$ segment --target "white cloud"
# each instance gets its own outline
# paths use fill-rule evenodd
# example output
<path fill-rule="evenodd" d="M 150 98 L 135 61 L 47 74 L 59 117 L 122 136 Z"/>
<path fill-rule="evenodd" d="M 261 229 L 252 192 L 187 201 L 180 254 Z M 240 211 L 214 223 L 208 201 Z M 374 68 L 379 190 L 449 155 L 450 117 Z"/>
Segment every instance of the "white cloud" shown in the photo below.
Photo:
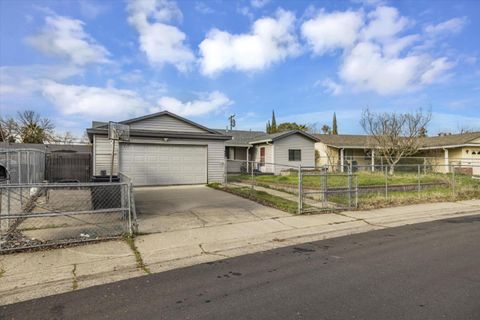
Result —
<path fill-rule="evenodd" d="M 128 115 L 138 115 L 143 114 L 148 106 L 148 103 L 141 98 L 134 91 L 111 88 L 92 87 L 80 85 L 69 85 L 63 84 L 53 81 L 44 81 L 42 88 L 42 94 L 48 100 L 64 115 L 80 115 L 92 118 L 95 117 L 106 120 L 124 118 Z"/>
<path fill-rule="evenodd" d="M 83 69 L 73 65 L 25 65 L 23 66 L 0 66 L 0 94 L 19 95 L 27 96 L 33 94 L 41 89 L 41 83 L 43 79 L 62 80 L 83 74 Z"/>
<path fill-rule="evenodd" d="M 397 9 L 392 7 L 381 6 L 376 8 L 376 9 L 368 14 L 368 17 L 370 20 L 367 26 L 363 30 L 363 35 L 364 39 L 369 40 L 377 40 L 382 41 L 393 37 L 405 29 L 409 23 L 408 19 L 400 15 Z"/>
<path fill-rule="evenodd" d="M 390 94 L 410 89 L 416 80 L 418 69 L 422 64 L 422 58 L 418 56 L 409 56 L 402 58 L 387 58 L 382 54 L 381 47 L 370 42 L 362 42 L 355 46 L 353 50 L 347 54 L 339 72 L 340 78 L 352 86 L 355 90 L 372 90 L 382 94 Z"/>
<path fill-rule="evenodd" d="M 430 66 L 421 76 L 420 80 L 422 84 L 429 84 L 442 81 L 446 78 L 445 72 L 453 68 L 455 64 L 444 57 L 433 60 L 430 62 Z"/>
<path fill-rule="evenodd" d="M 60 111 L 63 116 L 80 116 L 102 120 L 119 120 L 124 119 L 130 116 L 136 116 L 143 115 L 148 112 L 152 113 L 161 110 L 168 110 L 174 113 L 184 116 L 196 116 L 218 111 L 225 108 L 233 103 L 224 93 L 217 91 L 201 94 L 198 99 L 184 102 L 174 97 L 168 96 L 161 96 L 165 91 L 162 83 L 150 84 L 148 88 L 144 88 L 139 91 L 120 89 L 108 85 L 105 87 L 98 87 L 79 85 L 70 85 L 48 80 L 43 80 L 41 86 L 41 94 Z"/>
<path fill-rule="evenodd" d="M 257 8 L 261 8 L 263 7 L 271 1 L 272 0 L 251 0 L 250 2 L 253 7 Z"/>
<path fill-rule="evenodd" d="M 203 14 L 210 14 L 214 13 L 214 10 L 208 6 L 203 2 L 200 1 L 195 3 L 195 10 Z"/>
<path fill-rule="evenodd" d="M 425 32 L 431 36 L 439 36 L 459 33 L 464 27 L 467 24 L 468 20 L 466 17 L 458 17 L 443 22 L 435 25 L 429 25 L 425 28 Z"/>
<path fill-rule="evenodd" d="M 85 17 L 89 19 L 93 19 L 105 12 L 108 8 L 106 6 L 99 2 L 95 2 L 88 0 L 80 0 L 79 2 L 80 10 L 81 14 Z"/>
<path fill-rule="evenodd" d="M 173 64 L 179 71 L 186 71 L 195 58 L 189 47 L 185 44 L 186 36 L 181 30 L 174 26 L 164 23 L 174 20 L 181 20 L 183 15 L 174 2 L 167 0 L 130 0 L 127 7 L 129 14 L 128 20 L 131 25 L 135 27 L 139 34 L 140 49 L 145 53 L 149 62 L 154 65 Z"/>
<path fill-rule="evenodd" d="M 88 34 L 84 30 L 84 24 L 82 21 L 61 16 L 48 16 L 45 21 L 45 25 L 40 33 L 34 36 L 27 38 L 27 42 L 34 47 L 45 54 L 67 58 L 73 63 L 77 65 L 83 65 L 91 63 L 105 63 L 109 61 L 108 59 L 109 51 L 99 44 Z"/>
<path fill-rule="evenodd" d="M 350 0 L 354 3 L 359 4 L 366 6 L 375 6 L 382 5 L 387 1 L 383 0 Z"/>
<path fill-rule="evenodd" d="M 334 95 L 338 95 L 342 93 L 343 89 L 342 85 L 339 84 L 329 78 L 328 78 L 321 81 L 317 81 L 315 84 L 315 86 L 320 86 L 324 87 L 326 92 L 331 94 Z"/>
<path fill-rule="evenodd" d="M 218 91 L 214 91 L 196 100 L 184 102 L 172 97 L 166 96 L 160 98 L 157 107 L 150 108 L 150 112 L 156 112 L 160 110 L 167 110 L 183 116 L 196 116 L 205 114 L 220 110 L 234 103 L 224 94 Z"/>
<path fill-rule="evenodd" d="M 448 78 L 448 71 L 454 67 L 454 63 L 447 57 L 427 50 L 434 48 L 431 35 L 444 32 L 447 25 L 455 30 L 461 29 L 465 21 L 453 19 L 441 24 L 426 29 L 425 34 L 405 34 L 408 29 L 414 22 L 405 17 L 401 16 L 397 9 L 392 7 L 380 6 L 364 15 L 362 11 L 349 11 L 327 13 L 323 11 L 302 24 L 302 34 L 306 39 L 313 53 L 321 56 L 336 49 L 342 51 L 340 66 L 338 72 L 339 81 L 327 79 L 320 83 L 327 91 L 334 95 L 351 90 L 356 91 L 372 91 L 383 95 L 400 93 L 417 89 L 423 86 L 442 81 Z M 414 47 L 417 42 L 421 44 Z"/>
<path fill-rule="evenodd" d="M 233 69 L 243 71 L 256 71 L 264 69 L 268 67 L 273 63 L 286 59 L 287 57 L 297 55 L 300 49 L 294 29 L 295 16 L 291 12 L 280 9 L 276 12 L 275 17 L 266 17 L 256 20 L 253 25 L 250 32 L 245 34 L 231 34 L 227 32 L 216 29 L 212 29 L 204 40 L 199 45 L 201 56 L 200 62 L 202 73 L 206 75 L 213 75 L 229 69 Z"/>
<path fill-rule="evenodd" d="M 315 17 L 303 23 L 301 29 L 302 36 L 305 38 L 315 54 L 322 54 L 329 51 L 341 48 L 342 49 L 352 46 L 358 37 L 358 32 L 363 23 L 363 18 L 360 12 L 346 11 L 344 12 L 337 12 L 329 13 L 321 12 Z"/>

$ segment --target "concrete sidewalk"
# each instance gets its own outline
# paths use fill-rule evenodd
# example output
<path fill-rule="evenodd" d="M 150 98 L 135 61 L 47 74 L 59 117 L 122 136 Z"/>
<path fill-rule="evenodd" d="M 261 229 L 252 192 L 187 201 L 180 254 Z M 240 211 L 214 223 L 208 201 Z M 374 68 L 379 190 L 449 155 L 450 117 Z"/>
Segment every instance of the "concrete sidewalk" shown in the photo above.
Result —
<path fill-rule="evenodd" d="M 159 272 L 177 268 L 295 244 L 391 227 L 461 216 L 480 214 L 480 200 L 425 204 L 384 209 L 303 216 L 290 216 L 274 217 L 257 221 L 242 221 L 225 225 L 217 225 L 138 236 L 135 240 L 135 248 L 131 248 L 126 241 L 112 241 L 76 247 L 25 253 L 11 254 L 0 256 L 0 305 L 6 304 L 69 291 L 143 275 L 149 272 Z M 142 268 L 140 261 L 147 267 Z"/>

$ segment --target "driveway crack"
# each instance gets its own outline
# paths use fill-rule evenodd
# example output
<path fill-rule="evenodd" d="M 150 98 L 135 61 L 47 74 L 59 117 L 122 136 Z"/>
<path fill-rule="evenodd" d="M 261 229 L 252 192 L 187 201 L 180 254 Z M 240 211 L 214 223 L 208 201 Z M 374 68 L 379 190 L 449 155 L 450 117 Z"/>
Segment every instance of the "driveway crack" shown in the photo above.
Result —
<path fill-rule="evenodd" d="M 194 216 L 202 223 L 202 227 L 205 227 L 207 223 L 207 221 L 203 219 L 197 214 L 192 210 L 187 211 L 192 214 Z"/>
<path fill-rule="evenodd" d="M 207 251 L 204 249 L 202 244 L 199 244 L 199 248 L 201 249 L 202 253 L 202 254 L 218 256 L 226 258 L 231 258 L 228 256 L 223 254 L 215 253 L 214 253 Z"/>
<path fill-rule="evenodd" d="M 363 218 L 353 217 L 355 216 L 350 216 L 346 214 L 336 212 L 334 214 L 345 217 L 350 218 L 355 220 L 353 221 L 360 221 L 366 223 L 368 225 L 376 227 L 388 228 L 388 226 L 372 223 Z"/>

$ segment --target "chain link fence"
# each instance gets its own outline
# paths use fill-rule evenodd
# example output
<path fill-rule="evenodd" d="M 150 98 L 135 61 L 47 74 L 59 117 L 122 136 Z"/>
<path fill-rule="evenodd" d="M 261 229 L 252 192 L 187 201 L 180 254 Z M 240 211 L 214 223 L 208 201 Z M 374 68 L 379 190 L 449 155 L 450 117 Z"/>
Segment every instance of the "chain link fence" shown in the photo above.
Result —
<path fill-rule="evenodd" d="M 132 233 L 135 227 L 135 217 L 132 211 L 132 187 L 130 182 L 121 182 L 117 183 L 87 183 L 49 184 L 8 184 L 0 185 L 0 252 L 6 252 L 14 250 L 98 240 L 113 238 Z"/>
<path fill-rule="evenodd" d="M 442 201 L 475 198 L 480 198 L 480 179 L 473 175 L 480 167 L 470 164 L 468 166 L 456 164 L 440 165 L 424 162 L 420 164 L 397 164 L 392 172 L 390 166 L 382 164 L 376 165 L 356 165 L 350 164 L 341 168 L 328 165 L 318 167 L 292 166 L 275 163 L 264 163 L 242 160 L 227 160 L 225 179 L 225 187 L 251 198 L 260 198 L 260 203 L 265 203 L 265 196 L 257 192 L 265 193 L 271 196 L 268 204 L 283 209 L 275 204 L 281 199 L 291 202 L 289 208 L 295 206 L 296 210 L 286 210 L 298 213 L 308 213 L 361 208 L 376 208 L 384 206 L 399 205 L 429 201 Z"/>
<path fill-rule="evenodd" d="M 40 150 L 32 149 L 0 149 L 0 183 L 6 183 L 6 182 L 19 184 L 26 183 L 41 183 L 45 178 L 45 152 Z"/>

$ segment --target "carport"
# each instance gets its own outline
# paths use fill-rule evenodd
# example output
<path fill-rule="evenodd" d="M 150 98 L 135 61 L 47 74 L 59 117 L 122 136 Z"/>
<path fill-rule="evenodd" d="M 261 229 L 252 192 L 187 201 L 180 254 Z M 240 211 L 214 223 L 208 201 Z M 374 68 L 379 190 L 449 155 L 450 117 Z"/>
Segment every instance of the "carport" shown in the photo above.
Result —
<path fill-rule="evenodd" d="M 139 226 L 139 232 L 147 233 L 164 232 L 206 227 L 217 225 L 263 220 L 278 217 L 290 216 L 288 213 L 261 205 L 257 203 L 222 191 L 212 189 L 207 186 L 193 186 L 149 187 L 137 187 L 134 192 Z"/>

